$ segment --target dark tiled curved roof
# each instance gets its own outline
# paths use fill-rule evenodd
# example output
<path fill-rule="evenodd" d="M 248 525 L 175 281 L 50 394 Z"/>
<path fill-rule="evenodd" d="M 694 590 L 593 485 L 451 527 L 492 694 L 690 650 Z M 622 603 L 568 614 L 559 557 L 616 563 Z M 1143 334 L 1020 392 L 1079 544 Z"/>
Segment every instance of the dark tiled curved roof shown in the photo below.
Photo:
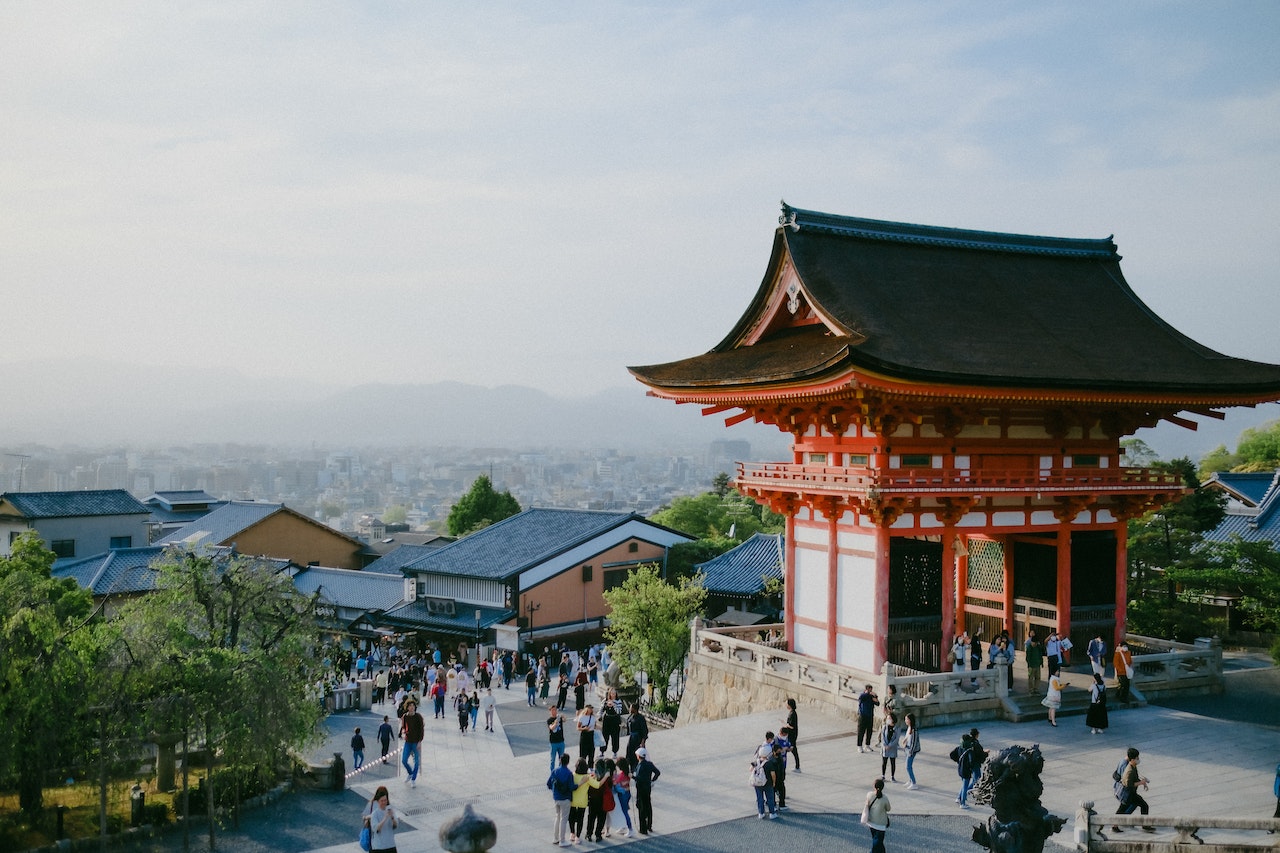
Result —
<path fill-rule="evenodd" d="M 630 368 L 642 382 L 665 389 L 765 387 L 772 383 L 798 384 L 801 377 L 811 383 L 843 372 L 862 371 L 902 380 L 967 386 L 1061 388 L 1142 393 L 1254 395 L 1261 399 L 1280 399 L 1280 366 L 1227 357 L 1193 341 L 1156 316 L 1126 284 L 1112 240 L 1080 240 L 970 231 L 867 220 L 785 208 L 796 217 L 777 229 L 771 265 L 750 307 L 724 341 L 707 354 L 672 363 Z M 761 318 L 778 271 L 789 256 L 808 301 L 833 323 L 770 334 L 752 345 L 744 344 Z"/>
<path fill-rule="evenodd" d="M 703 585 L 711 593 L 748 596 L 761 592 L 765 578 L 781 578 L 783 537 L 779 534 L 756 533 L 740 545 L 725 553 L 694 567 L 704 575 Z"/>
<path fill-rule="evenodd" d="M 123 489 L 101 490 L 38 492 L 10 492 L 0 496 L 14 506 L 25 518 L 57 518 L 149 513 L 150 509 Z"/>
<path fill-rule="evenodd" d="M 440 573 L 499 579 L 509 577 L 632 519 L 643 519 L 635 513 L 539 508 L 530 508 L 403 565 L 405 571 Z"/>

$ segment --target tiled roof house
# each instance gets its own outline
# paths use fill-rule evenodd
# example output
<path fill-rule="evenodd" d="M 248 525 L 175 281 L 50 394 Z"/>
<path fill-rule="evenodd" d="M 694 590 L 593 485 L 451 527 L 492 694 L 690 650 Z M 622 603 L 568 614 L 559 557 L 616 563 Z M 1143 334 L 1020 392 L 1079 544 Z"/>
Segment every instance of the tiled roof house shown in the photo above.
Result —
<path fill-rule="evenodd" d="M 634 513 L 541 508 L 532 508 L 400 565 L 401 572 L 416 583 L 414 599 L 384 614 L 381 621 L 393 627 L 491 641 L 496 631 L 498 645 L 514 649 L 521 623 L 529 636 L 536 639 L 601 630 L 608 613 L 601 593 L 623 582 L 629 572 L 643 563 L 662 562 L 668 546 L 694 538 L 654 523 Z"/>
<path fill-rule="evenodd" d="M 148 541 L 146 523 L 150 510 L 123 489 L 41 492 L 11 492 L 0 495 L 0 553 L 9 555 L 12 541 L 27 530 L 36 530 L 58 559 L 68 559 L 104 552 L 112 548 L 125 548 L 145 545 Z"/>
<path fill-rule="evenodd" d="M 248 501 L 232 501 L 215 509 L 158 540 L 155 544 L 214 545 L 234 546 L 239 553 L 258 555 L 287 559 L 301 566 L 318 565 L 350 569 L 361 569 L 366 563 L 367 548 L 364 543 L 307 517 L 279 503 Z"/>

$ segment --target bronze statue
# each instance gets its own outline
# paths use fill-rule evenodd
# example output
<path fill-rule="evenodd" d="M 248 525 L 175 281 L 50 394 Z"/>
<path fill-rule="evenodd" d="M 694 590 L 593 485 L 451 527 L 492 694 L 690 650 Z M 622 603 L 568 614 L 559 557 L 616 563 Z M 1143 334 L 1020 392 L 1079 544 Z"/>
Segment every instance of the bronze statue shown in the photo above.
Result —
<path fill-rule="evenodd" d="M 1008 747 L 986 761 L 980 780 L 971 792 L 975 802 L 993 807 L 995 813 L 986 823 L 975 826 L 971 840 L 995 853 L 1042 853 L 1046 839 L 1061 829 L 1067 820 L 1050 814 L 1040 803 L 1043 787 L 1040 777 L 1045 763 L 1037 743 L 1029 749 L 1017 745 Z"/>

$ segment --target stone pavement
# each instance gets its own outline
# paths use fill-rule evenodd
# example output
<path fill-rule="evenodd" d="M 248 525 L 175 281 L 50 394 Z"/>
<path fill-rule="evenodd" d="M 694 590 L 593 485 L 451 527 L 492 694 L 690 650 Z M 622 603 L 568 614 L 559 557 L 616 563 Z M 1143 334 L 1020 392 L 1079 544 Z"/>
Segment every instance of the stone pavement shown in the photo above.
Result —
<path fill-rule="evenodd" d="M 757 822 L 747 778 L 749 756 L 767 729 L 779 728 L 782 710 L 651 733 L 650 755 L 664 775 L 654 786 L 655 836 L 582 843 L 578 849 L 639 843 L 655 851 L 696 850 L 773 851 L 816 844 L 820 849 L 866 849 L 869 840 L 856 819 L 864 795 L 880 771 L 880 756 L 858 752 L 850 720 L 815 713 L 801 714 L 802 774 L 788 773 L 789 810 L 780 821 Z M 243 853 L 270 850 L 352 853 L 362 804 L 377 785 L 386 783 L 407 824 L 396 837 L 400 851 L 438 851 L 437 828 L 469 803 L 498 824 L 498 851 L 546 851 L 552 836 L 547 752 L 511 749 L 504 723 L 511 725 L 513 742 L 545 741 L 536 712 L 531 720 L 522 690 L 498 690 L 497 731 L 459 734 L 455 719 L 435 720 L 428 716 L 422 778 L 416 788 L 407 787 L 399 764 L 377 765 L 351 779 L 348 793 L 298 793 L 246 817 L 240 832 L 222 833 L 218 849 Z M 1270 816 L 1275 806 L 1272 784 L 1280 752 L 1280 727 L 1213 717 L 1155 705 L 1113 712 L 1108 732 L 1092 736 L 1080 716 L 1059 717 L 1059 724 L 980 722 L 982 744 L 991 752 L 1012 744 L 1039 744 L 1046 761 L 1043 803 L 1053 813 L 1071 819 L 1080 800 L 1094 800 L 1100 812 L 1114 812 L 1110 773 L 1130 744 L 1142 749 L 1142 770 L 1153 782 L 1146 795 L 1154 815 Z M 959 781 L 948 753 L 969 724 L 922 730 L 923 751 L 914 763 L 920 790 L 907 791 L 902 784 L 887 786 L 895 819 L 888 843 L 893 851 L 981 850 L 968 840 L 968 828 L 991 813 L 981 806 L 965 812 L 954 802 Z M 1243 700 L 1231 689 L 1237 676 L 1229 673 L 1227 695 L 1203 700 L 1213 708 L 1266 708 L 1272 721 L 1280 702 L 1274 670 L 1251 674 Z M 379 750 L 372 735 L 389 705 L 375 707 L 375 713 L 348 713 L 329 717 L 330 741 L 315 753 L 327 760 L 340 748 L 350 769 L 349 739 L 353 727 L 360 724 L 374 756 Z M 1051 840 L 1064 847 L 1074 847 L 1071 822 Z M 177 850 L 174 834 L 149 849 Z M 194 836 L 192 850 L 205 849 L 203 836 Z M 906 779 L 903 758 L 897 772 L 900 783 Z M 1155 838 L 1172 838 L 1172 831 L 1164 828 Z M 300 819 L 290 808 L 312 814 Z"/>

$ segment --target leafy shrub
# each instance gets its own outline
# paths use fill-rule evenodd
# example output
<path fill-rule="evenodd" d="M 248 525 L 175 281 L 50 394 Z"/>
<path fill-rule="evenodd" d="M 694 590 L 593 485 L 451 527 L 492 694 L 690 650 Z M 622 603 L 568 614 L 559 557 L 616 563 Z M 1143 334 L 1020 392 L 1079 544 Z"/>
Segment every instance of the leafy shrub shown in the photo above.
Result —
<path fill-rule="evenodd" d="M 1171 639 L 1185 643 L 1192 643 L 1198 637 L 1220 635 L 1226 632 L 1225 619 L 1211 617 L 1202 613 L 1199 604 L 1164 598 L 1148 598 L 1131 602 L 1127 610 L 1128 628 L 1132 633 L 1158 638 Z"/>

